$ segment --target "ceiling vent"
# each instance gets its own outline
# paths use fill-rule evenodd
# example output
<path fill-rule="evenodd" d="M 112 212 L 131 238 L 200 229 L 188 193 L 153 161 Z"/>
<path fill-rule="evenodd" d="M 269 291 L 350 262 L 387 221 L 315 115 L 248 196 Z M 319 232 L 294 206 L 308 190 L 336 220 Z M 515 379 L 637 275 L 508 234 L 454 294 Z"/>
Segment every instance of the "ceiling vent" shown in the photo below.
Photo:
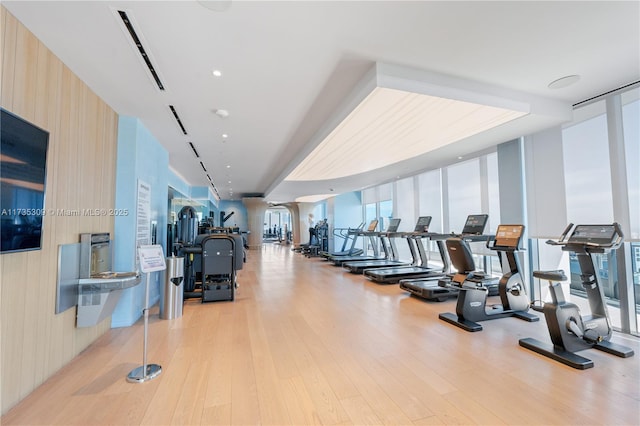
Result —
<path fill-rule="evenodd" d="M 189 145 L 191 149 L 196 157 L 196 158 L 200 158 L 199 154 L 196 149 L 192 142 L 188 142 Z"/>
<path fill-rule="evenodd" d="M 212 182 L 211 181 L 211 185 L 216 196 L 219 201 L 220 199 L 221 198 L 217 189 L 214 183 Z"/>
<path fill-rule="evenodd" d="M 576 103 L 572 105 L 574 109 L 575 108 L 593 102 L 602 98 L 603 97 L 616 92 L 620 92 L 629 88 L 633 86 L 640 86 L 640 79 L 631 83 L 624 85 L 620 87 L 595 96 Z"/>
<path fill-rule="evenodd" d="M 178 115 L 176 110 L 173 105 L 169 105 L 169 107 L 177 123 L 182 131 L 184 135 L 187 135 L 187 132 L 179 116 Z M 198 156 L 196 152 L 196 156 Z"/>
<path fill-rule="evenodd" d="M 149 54 L 143 45 L 140 37 L 134 28 L 132 21 L 126 11 L 118 10 L 117 12 L 123 24 L 126 31 L 141 57 L 141 58 L 148 69 L 152 78 L 160 91 L 164 91 L 165 89 L 156 69 L 153 65 Z"/>

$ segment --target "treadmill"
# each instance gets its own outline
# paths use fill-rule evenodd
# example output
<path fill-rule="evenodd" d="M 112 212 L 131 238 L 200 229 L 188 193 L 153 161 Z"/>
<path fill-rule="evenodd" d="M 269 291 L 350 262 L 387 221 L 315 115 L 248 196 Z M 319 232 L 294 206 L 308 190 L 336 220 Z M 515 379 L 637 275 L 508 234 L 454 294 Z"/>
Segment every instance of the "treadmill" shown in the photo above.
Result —
<path fill-rule="evenodd" d="M 364 275 L 371 280 L 379 284 L 395 284 L 404 279 L 431 278 L 431 279 L 443 277 L 448 270 L 448 264 L 446 252 L 446 248 L 443 242 L 444 238 L 441 234 L 428 233 L 428 227 L 431 220 L 430 216 L 419 217 L 413 232 L 404 233 L 403 236 L 407 239 L 414 261 L 411 265 L 399 266 L 364 271 Z M 423 244 L 421 240 L 427 238 L 437 240 L 437 244 L 443 263 L 443 267 L 439 269 L 430 268 L 428 265 L 428 257 Z"/>
<path fill-rule="evenodd" d="M 378 220 L 374 219 L 369 224 L 367 230 L 361 230 L 358 235 L 369 239 L 369 244 L 373 250 L 373 255 L 359 254 L 361 255 L 336 255 L 327 257 L 327 260 L 337 266 L 342 266 L 342 264 L 346 262 L 380 260 L 384 259 L 388 257 L 387 248 L 383 241 L 382 248 L 384 252 L 384 256 L 380 256 L 378 245 L 375 238 L 380 236 L 380 232 L 376 231 Z"/>
<path fill-rule="evenodd" d="M 364 226 L 365 222 L 361 222 L 356 228 L 344 228 L 334 229 L 334 235 L 344 238 L 343 244 L 340 251 L 335 252 L 321 251 L 318 253 L 321 257 L 328 258 L 335 256 L 358 255 L 364 252 L 360 249 L 355 247 L 357 239 L 362 230 Z M 336 230 L 340 232 L 340 234 L 336 234 Z M 347 248 L 348 244 L 350 246 Z M 346 231 L 346 234 L 343 232 Z"/>
<path fill-rule="evenodd" d="M 404 279 L 399 282 L 399 287 L 404 290 L 409 292 L 413 296 L 432 301 L 444 301 L 451 297 L 457 297 L 459 289 L 450 285 L 452 275 L 443 275 L 417 279 Z M 492 237 L 483 234 L 488 220 L 488 215 L 482 214 L 468 216 L 461 234 L 442 234 L 443 239 L 450 237 L 459 237 L 471 242 L 476 241 L 485 241 Z M 488 282 L 489 296 L 493 296 L 498 294 L 498 289 L 497 282 Z M 443 259 L 445 273 L 450 265 L 450 258 L 445 250 Z M 476 271 L 476 275 L 481 276 L 480 272 Z"/>
<path fill-rule="evenodd" d="M 381 259 L 365 261 L 359 261 L 345 262 L 342 264 L 343 268 L 354 274 L 362 274 L 365 269 L 379 268 L 392 267 L 390 266 L 410 265 L 410 262 L 397 260 L 397 250 L 394 239 L 401 235 L 397 230 L 401 221 L 401 218 L 392 218 L 385 232 L 380 232 L 379 234 L 383 247 L 384 252 L 388 256 L 384 259 Z"/>

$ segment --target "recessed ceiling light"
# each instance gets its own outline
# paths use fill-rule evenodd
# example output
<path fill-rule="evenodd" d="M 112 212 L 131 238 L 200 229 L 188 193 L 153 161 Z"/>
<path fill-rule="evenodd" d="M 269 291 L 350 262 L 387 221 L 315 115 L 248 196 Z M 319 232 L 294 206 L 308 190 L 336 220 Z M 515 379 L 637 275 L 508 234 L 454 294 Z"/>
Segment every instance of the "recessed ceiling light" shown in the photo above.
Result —
<path fill-rule="evenodd" d="M 226 134 L 222 134 L 222 138 L 226 139 L 228 136 L 228 134 L 224 133 Z"/>
<path fill-rule="evenodd" d="M 222 72 L 219 70 L 216 69 L 212 71 L 213 76 L 217 77 L 221 77 L 222 76 Z"/>
<path fill-rule="evenodd" d="M 228 169 L 232 167 L 230 165 L 226 165 L 226 169 L 227 167 Z"/>
<path fill-rule="evenodd" d="M 230 180 L 227 182 L 230 184 L 233 182 Z"/>
<path fill-rule="evenodd" d="M 574 84 L 580 80 L 580 76 L 578 75 L 569 75 L 555 80 L 548 84 L 548 88 L 553 89 L 558 89 L 567 87 Z"/>
<path fill-rule="evenodd" d="M 464 158 L 461 156 L 456 157 L 460 160 Z"/>
<path fill-rule="evenodd" d="M 215 114 L 222 118 L 225 118 L 229 116 L 229 112 L 227 110 L 223 109 L 216 109 L 215 112 Z"/>

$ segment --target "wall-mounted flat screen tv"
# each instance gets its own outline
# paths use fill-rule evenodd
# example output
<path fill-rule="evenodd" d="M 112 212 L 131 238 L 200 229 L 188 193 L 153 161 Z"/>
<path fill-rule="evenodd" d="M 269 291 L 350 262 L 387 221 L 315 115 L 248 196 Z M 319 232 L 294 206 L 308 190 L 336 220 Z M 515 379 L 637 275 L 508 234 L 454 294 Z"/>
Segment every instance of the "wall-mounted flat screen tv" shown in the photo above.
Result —
<path fill-rule="evenodd" d="M 48 132 L 1 108 L 0 109 L 0 237 L 0 252 L 4 253 L 19 251 L 40 249 L 42 241 L 42 225 L 45 214 L 44 204 L 47 148 L 49 136 Z"/>

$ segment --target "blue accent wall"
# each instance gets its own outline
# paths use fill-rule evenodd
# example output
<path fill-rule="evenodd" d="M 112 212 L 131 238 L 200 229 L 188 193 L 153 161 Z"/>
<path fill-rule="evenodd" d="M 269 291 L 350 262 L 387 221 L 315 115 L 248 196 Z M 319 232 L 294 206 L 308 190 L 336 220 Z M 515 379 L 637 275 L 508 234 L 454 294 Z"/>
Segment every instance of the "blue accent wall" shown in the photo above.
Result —
<path fill-rule="evenodd" d="M 355 227 L 363 221 L 363 209 L 362 205 L 361 192 L 357 191 L 338 195 L 334 198 L 334 228 L 351 228 Z"/>
<path fill-rule="evenodd" d="M 197 211 L 202 212 L 202 218 L 209 217 L 211 211 L 214 215 L 212 216 L 217 217 L 219 201 L 215 198 L 211 189 L 207 186 L 193 186 L 190 190 L 190 198 L 199 204 L 195 207 Z"/>
<path fill-rule="evenodd" d="M 202 200 L 202 201 L 210 199 L 209 198 L 209 192 L 207 187 L 198 186 L 196 187 L 192 187 L 191 190 L 191 198 L 196 199 Z"/>
<path fill-rule="evenodd" d="M 363 220 L 363 214 L 362 197 L 360 191 L 341 194 L 333 197 L 333 228 L 353 228 L 359 225 Z M 332 246 L 331 246 L 335 252 L 341 249 L 345 240 L 334 236 Z M 362 247 L 361 242 L 356 247 Z"/>
<path fill-rule="evenodd" d="M 114 234 L 114 271 L 133 271 L 136 267 L 136 213 L 138 180 L 142 181 L 151 186 L 151 221 L 156 223 L 156 243 L 162 245 L 166 255 L 167 206 L 169 177 L 169 162 L 168 153 L 138 119 L 120 115 L 118 134 L 116 189 L 115 209 L 127 209 L 129 215 L 115 217 Z M 112 317 L 112 327 L 130 326 L 142 316 L 145 300 L 145 275 L 141 283 L 137 286 L 123 291 Z M 149 306 L 152 306 L 159 301 L 163 272 L 155 272 L 150 275 L 150 291 Z"/>
<path fill-rule="evenodd" d="M 168 170 L 168 185 L 189 198 L 191 189 L 190 185 L 174 172 L 172 170 Z"/>
<path fill-rule="evenodd" d="M 246 231 L 249 229 L 248 224 L 248 216 L 246 208 L 242 201 L 235 201 L 221 200 L 218 207 L 218 211 L 224 211 L 226 216 L 233 212 L 235 213 L 231 216 L 223 226 L 228 227 L 239 227 L 241 231 Z M 218 223 L 219 213 L 217 213 L 216 223 Z"/>

